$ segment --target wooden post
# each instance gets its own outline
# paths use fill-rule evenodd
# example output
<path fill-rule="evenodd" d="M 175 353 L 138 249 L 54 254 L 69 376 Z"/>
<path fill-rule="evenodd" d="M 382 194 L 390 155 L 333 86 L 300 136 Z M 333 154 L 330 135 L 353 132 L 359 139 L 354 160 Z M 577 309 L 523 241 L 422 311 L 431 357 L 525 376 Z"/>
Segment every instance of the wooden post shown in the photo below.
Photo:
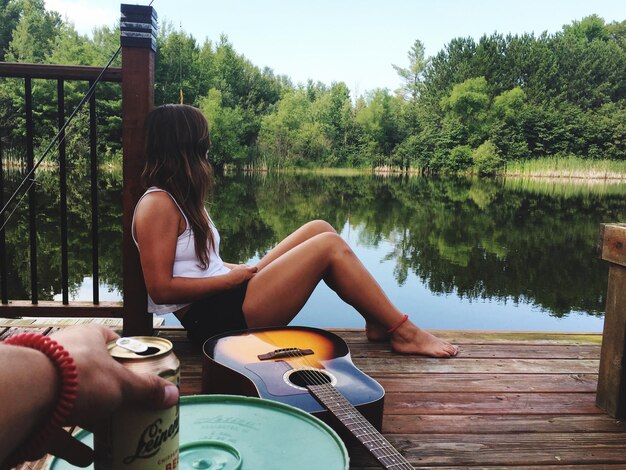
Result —
<path fill-rule="evenodd" d="M 123 319 L 123 335 L 151 335 L 153 331 L 153 318 L 147 311 L 147 295 L 138 252 L 132 238 L 131 225 L 134 208 L 142 193 L 140 178 L 144 163 L 143 147 L 144 143 L 144 124 L 146 115 L 154 107 L 154 71 L 156 44 L 156 14 L 153 7 L 121 4 L 122 86 L 123 138 Z"/>
<path fill-rule="evenodd" d="M 617 418 L 626 418 L 626 224 L 602 224 L 600 229 L 599 246 L 599 254 L 601 259 L 610 262 L 606 308 L 603 333 L 596 403 L 611 416 Z"/>

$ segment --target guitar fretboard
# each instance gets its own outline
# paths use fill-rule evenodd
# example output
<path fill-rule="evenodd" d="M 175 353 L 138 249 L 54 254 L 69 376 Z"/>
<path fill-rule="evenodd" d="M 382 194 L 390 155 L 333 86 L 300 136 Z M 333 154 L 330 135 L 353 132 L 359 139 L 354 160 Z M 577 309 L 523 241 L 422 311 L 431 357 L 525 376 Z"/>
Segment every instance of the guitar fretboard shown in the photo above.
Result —
<path fill-rule="evenodd" d="M 338 418 L 341 422 L 365 447 L 378 461 L 385 469 L 400 470 L 413 470 L 413 466 L 397 451 L 375 427 L 331 384 L 307 385 L 312 395 L 334 415 Z"/>

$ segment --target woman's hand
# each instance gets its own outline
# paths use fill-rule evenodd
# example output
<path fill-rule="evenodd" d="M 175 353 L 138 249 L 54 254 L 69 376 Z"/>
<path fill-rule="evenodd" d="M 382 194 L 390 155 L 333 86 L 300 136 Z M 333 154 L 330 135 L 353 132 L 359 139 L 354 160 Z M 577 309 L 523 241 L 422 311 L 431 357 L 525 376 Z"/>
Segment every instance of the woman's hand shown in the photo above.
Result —
<path fill-rule="evenodd" d="M 226 275 L 232 287 L 235 287 L 247 281 L 253 277 L 257 271 L 257 267 L 253 266 L 253 267 L 243 264 L 232 266 L 230 273 L 229 271 Z"/>

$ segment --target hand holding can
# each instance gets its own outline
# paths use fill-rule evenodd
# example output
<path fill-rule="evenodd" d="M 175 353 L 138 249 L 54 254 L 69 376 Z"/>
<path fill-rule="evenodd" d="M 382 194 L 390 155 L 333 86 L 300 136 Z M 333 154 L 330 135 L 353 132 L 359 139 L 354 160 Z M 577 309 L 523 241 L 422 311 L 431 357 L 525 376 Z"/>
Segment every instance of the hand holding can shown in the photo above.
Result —
<path fill-rule="evenodd" d="M 167 409 L 151 410 L 139 405 L 126 404 L 121 407 L 106 420 L 99 423 L 94 432 L 95 470 L 159 470 L 175 470 L 178 466 L 179 428 L 179 407 L 177 402 Z M 132 337 L 113 340 L 108 345 L 108 352 L 123 368 L 140 375 L 146 373 L 167 380 L 177 387 L 180 379 L 180 364 L 173 352 L 172 343 L 163 338 L 153 337 Z"/>

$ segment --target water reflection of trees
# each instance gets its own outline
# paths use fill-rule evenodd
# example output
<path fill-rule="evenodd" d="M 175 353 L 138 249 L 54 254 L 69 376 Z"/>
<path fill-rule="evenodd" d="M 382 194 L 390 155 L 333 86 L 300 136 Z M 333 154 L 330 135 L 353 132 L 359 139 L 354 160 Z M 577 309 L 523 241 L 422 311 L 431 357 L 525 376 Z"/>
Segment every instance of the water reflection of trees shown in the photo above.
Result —
<path fill-rule="evenodd" d="M 360 227 L 361 243 L 377 246 L 382 239 L 393 241 L 393 250 L 380 256 L 395 261 L 395 279 L 402 284 L 412 271 L 435 293 L 453 293 L 470 299 L 491 298 L 531 302 L 559 316 L 575 309 L 599 314 L 604 310 L 607 268 L 596 258 L 595 247 L 599 223 L 623 219 L 626 214 L 626 203 L 618 193 L 600 196 L 589 194 L 558 196 L 507 188 L 504 182 L 496 180 L 449 180 L 416 178 L 404 179 L 364 177 L 337 178 L 303 175 L 271 175 L 251 180 L 233 176 L 220 185 L 222 189 L 216 200 L 216 220 L 225 238 L 224 248 L 231 259 L 244 260 L 255 254 L 262 254 L 299 225 L 313 218 L 324 218 L 339 229 L 347 223 Z M 255 188 L 256 198 L 247 189 L 240 203 L 247 211 L 241 216 L 246 228 L 235 233 L 225 229 L 229 213 L 234 212 L 241 186 Z"/>
<path fill-rule="evenodd" d="M 448 180 L 432 178 L 398 178 L 363 176 L 343 177 L 278 173 L 249 176 L 229 175 L 218 180 L 211 211 L 222 237 L 222 258 L 232 262 L 243 262 L 265 253 L 279 241 L 306 221 L 318 218 L 325 219 L 339 230 L 347 224 L 358 229 L 360 243 L 386 250 L 380 256 L 395 263 L 394 276 L 401 285 L 412 272 L 435 293 L 452 293 L 470 299 L 486 298 L 530 302 L 560 317 L 573 309 L 598 314 L 604 311 L 607 267 L 596 258 L 595 249 L 599 223 L 624 220 L 626 213 L 625 189 L 597 195 L 592 191 L 572 192 L 571 187 L 563 192 L 535 190 L 497 180 Z M 58 194 L 56 176 L 51 172 L 38 177 L 38 254 L 40 299 L 50 298 L 60 291 L 60 237 L 58 225 Z M 102 173 L 100 177 L 100 277 L 102 282 L 121 291 L 121 187 L 119 173 Z M 68 201 L 70 242 L 69 257 L 70 289 L 76 290 L 86 276 L 91 275 L 91 218 L 86 176 L 76 169 L 70 177 Z M 21 209 L 10 224 L 7 233 L 10 298 L 29 298 L 29 285 L 27 213 Z"/>
<path fill-rule="evenodd" d="M 35 187 L 36 195 L 37 257 L 37 273 L 38 299 L 49 300 L 62 291 L 61 265 L 60 198 L 58 175 L 57 171 L 38 171 Z M 70 293 L 76 293 L 86 276 L 92 276 L 92 244 L 91 231 L 90 184 L 88 171 L 83 167 L 71 167 L 68 172 L 67 194 L 68 252 L 68 282 Z M 115 288 L 121 287 L 122 253 L 122 239 L 121 173 L 102 172 L 99 177 L 99 273 L 101 282 Z M 29 299 L 31 287 L 28 210 L 27 202 L 23 200 L 6 226 L 6 251 L 9 297 L 13 299 Z M 7 186 L 11 190 L 19 184 L 23 175 L 9 172 Z"/>

